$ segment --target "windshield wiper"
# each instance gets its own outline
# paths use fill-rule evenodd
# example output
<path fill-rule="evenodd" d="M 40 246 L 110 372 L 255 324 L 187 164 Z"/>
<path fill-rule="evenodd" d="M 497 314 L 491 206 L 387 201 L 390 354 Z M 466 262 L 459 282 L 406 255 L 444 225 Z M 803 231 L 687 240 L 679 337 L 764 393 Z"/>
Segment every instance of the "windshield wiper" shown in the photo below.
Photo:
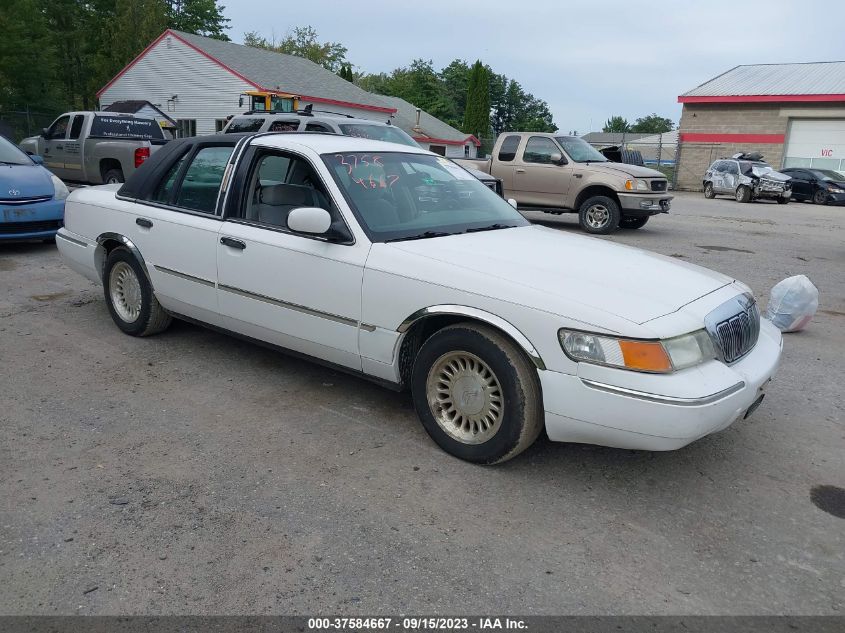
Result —
<path fill-rule="evenodd" d="M 464 232 L 467 233 L 494 230 L 511 228 L 515 228 L 515 225 L 511 225 L 496 223 L 483 227 L 471 228 L 468 229 Z"/>
<path fill-rule="evenodd" d="M 444 232 L 436 231 L 426 231 L 420 234 L 403 237 L 393 238 L 385 240 L 385 243 L 392 242 L 414 240 L 454 235 L 455 233 Z"/>

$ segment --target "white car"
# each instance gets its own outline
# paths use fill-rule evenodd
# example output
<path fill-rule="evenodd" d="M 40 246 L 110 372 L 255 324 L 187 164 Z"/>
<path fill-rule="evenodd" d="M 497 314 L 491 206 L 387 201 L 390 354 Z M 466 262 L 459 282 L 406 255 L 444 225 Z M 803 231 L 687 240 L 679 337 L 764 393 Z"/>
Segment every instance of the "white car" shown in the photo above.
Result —
<path fill-rule="evenodd" d="M 153 156 L 125 184 L 79 189 L 70 195 L 57 243 L 65 263 L 105 288 L 105 301 L 118 328 L 138 337 L 163 331 L 174 317 L 199 322 L 307 356 L 398 389 L 409 389 L 424 428 L 443 449 L 465 460 L 487 464 L 505 461 L 527 448 L 544 428 L 552 440 L 651 450 L 672 450 L 726 427 L 756 408 L 783 352 L 780 332 L 760 315 L 748 287 L 727 276 L 652 253 L 530 224 L 511 206 L 454 163 L 424 150 L 364 139 L 310 133 L 207 136 L 173 141 Z"/>

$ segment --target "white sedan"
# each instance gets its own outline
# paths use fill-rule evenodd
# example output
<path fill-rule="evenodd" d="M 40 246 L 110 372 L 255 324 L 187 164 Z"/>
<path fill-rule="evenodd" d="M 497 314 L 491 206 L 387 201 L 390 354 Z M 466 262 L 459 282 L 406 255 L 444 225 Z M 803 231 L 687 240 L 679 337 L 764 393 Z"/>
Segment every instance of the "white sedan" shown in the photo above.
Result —
<path fill-rule="evenodd" d="M 117 326 L 129 335 L 144 336 L 163 331 L 174 318 L 190 320 L 300 354 L 410 393 L 425 430 L 445 451 L 468 461 L 490 464 L 509 460 L 530 445 L 544 428 L 552 440 L 648 450 L 673 450 L 723 428 L 756 409 L 783 351 L 780 332 L 761 316 L 748 287 L 730 277 L 652 253 L 529 224 L 514 208 L 450 160 L 410 147 L 326 134 L 266 134 L 197 137 L 170 142 L 150 159 L 124 184 L 79 189 L 70 195 L 57 245 L 67 265 L 104 286 L 106 303 Z"/>

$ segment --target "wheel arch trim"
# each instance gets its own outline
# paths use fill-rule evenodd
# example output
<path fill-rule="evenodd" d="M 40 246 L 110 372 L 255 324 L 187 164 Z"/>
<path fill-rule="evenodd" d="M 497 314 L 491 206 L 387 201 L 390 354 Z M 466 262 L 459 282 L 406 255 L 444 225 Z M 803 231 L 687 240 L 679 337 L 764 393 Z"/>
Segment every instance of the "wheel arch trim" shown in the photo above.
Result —
<path fill-rule="evenodd" d="M 416 323 L 428 317 L 445 315 L 456 316 L 462 316 L 486 323 L 500 330 L 506 334 L 518 344 L 528 356 L 537 369 L 545 371 L 546 367 L 538 351 L 524 334 L 510 322 L 496 315 L 477 308 L 466 306 L 449 304 L 435 305 L 420 309 L 408 316 L 395 330 L 401 334 L 405 334 Z"/>
<path fill-rule="evenodd" d="M 96 238 L 97 246 L 95 252 L 95 260 L 99 277 L 103 281 L 105 263 L 107 256 L 106 243 L 112 241 L 118 242 L 127 248 L 138 261 L 148 282 L 152 286 L 152 281 L 145 261 L 136 245 L 128 238 L 122 234 L 111 232 L 106 232 L 101 234 Z"/>

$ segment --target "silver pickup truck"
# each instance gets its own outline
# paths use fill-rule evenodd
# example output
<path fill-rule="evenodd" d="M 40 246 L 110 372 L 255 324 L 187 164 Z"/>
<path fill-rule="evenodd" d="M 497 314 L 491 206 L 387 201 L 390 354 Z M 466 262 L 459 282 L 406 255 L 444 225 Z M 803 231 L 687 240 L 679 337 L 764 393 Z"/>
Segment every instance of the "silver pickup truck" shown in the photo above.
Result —
<path fill-rule="evenodd" d="M 155 120 L 117 113 L 84 111 L 66 113 L 60 116 L 38 136 L 26 138 L 20 144 L 21 149 L 30 154 L 42 156 L 46 167 L 62 180 L 92 184 L 121 183 L 159 147 L 170 140 Z"/>
<path fill-rule="evenodd" d="M 673 196 L 668 193 L 668 181 L 661 172 L 641 166 L 612 162 L 580 138 L 558 134 L 530 132 L 506 132 L 499 136 L 493 149 L 491 158 L 486 161 L 459 159 L 454 161 L 465 167 L 473 167 L 502 180 L 505 198 L 513 198 L 521 211 L 535 210 L 553 214 L 578 213 L 581 228 L 591 234 L 609 234 L 618 228 L 637 229 L 643 227 L 652 215 L 668 212 Z"/>

